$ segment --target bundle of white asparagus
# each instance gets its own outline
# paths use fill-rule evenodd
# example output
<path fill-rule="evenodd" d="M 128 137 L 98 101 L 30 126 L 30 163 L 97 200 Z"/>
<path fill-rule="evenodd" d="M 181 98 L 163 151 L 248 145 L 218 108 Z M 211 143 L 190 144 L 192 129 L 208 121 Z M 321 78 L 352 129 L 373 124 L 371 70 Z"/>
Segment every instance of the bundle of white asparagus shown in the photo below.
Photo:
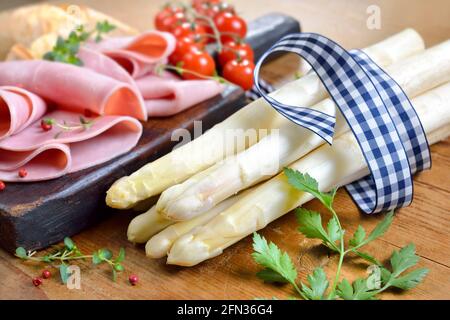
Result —
<path fill-rule="evenodd" d="M 132 207 L 139 202 L 162 192 L 157 204 L 147 212 L 135 218 L 129 226 L 128 237 L 131 242 L 146 243 L 147 255 L 154 258 L 168 256 L 167 263 L 187 266 L 191 266 L 218 255 L 229 246 L 311 199 L 310 195 L 296 190 L 288 184 L 284 174 L 277 174 L 286 166 L 308 173 L 318 181 L 321 189 L 325 191 L 359 179 L 369 173 L 365 160 L 356 140 L 338 110 L 315 74 L 311 73 L 283 87 L 272 94 L 276 99 L 292 105 L 305 106 L 331 114 L 336 114 L 337 119 L 336 132 L 332 146 L 326 145 L 321 138 L 311 132 L 292 123 L 280 115 L 262 99 L 255 101 L 192 142 L 145 166 L 130 176 L 122 178 L 112 186 L 107 195 L 107 202 L 111 207 L 123 209 Z M 364 50 L 367 54 L 387 71 L 400 85 L 411 99 L 425 130 L 430 143 L 436 143 L 450 135 L 450 45 L 450 40 L 424 51 L 423 39 L 413 30 L 409 29 Z M 232 143 L 240 139 L 240 143 Z"/>

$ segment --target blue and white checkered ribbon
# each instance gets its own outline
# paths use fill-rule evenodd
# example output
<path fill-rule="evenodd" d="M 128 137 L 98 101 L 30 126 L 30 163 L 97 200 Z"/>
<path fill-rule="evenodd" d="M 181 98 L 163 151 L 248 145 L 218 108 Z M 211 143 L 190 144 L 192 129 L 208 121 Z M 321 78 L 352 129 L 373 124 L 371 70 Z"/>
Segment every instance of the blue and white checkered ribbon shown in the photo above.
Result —
<path fill-rule="evenodd" d="M 365 54 L 356 50 L 348 52 L 336 43 L 326 37 L 312 33 L 289 34 L 280 40 L 260 59 L 255 69 L 255 85 L 260 94 L 281 114 L 295 123 L 314 132 L 331 144 L 336 120 L 333 116 L 305 107 L 287 105 L 269 96 L 259 86 L 259 70 L 265 58 L 273 52 L 282 51 L 294 52 L 304 58 L 312 67 L 340 110 L 357 140 L 370 170 L 371 175 L 345 186 L 359 207 L 366 213 L 374 213 L 406 206 L 411 203 L 413 195 L 412 173 L 431 167 L 431 161 L 429 148 L 423 128 L 417 115 L 408 98 L 399 85 Z"/>
<path fill-rule="evenodd" d="M 260 98 L 261 98 L 261 91 L 267 94 L 271 93 L 275 89 L 270 84 L 262 79 L 259 79 L 258 84 L 259 88 L 255 85 L 254 84 L 251 90 L 246 91 L 246 96 L 249 100 L 254 101 Z"/>

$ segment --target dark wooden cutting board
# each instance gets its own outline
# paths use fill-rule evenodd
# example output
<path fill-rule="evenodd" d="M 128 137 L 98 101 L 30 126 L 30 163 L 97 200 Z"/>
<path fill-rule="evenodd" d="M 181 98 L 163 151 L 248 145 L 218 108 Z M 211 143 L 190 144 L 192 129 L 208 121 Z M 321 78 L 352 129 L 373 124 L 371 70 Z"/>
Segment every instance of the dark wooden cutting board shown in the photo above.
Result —
<path fill-rule="evenodd" d="M 18 246 L 22 246 L 29 250 L 41 249 L 60 241 L 66 236 L 70 236 L 97 222 L 113 211 L 105 206 L 105 193 L 112 183 L 120 177 L 128 175 L 147 163 L 160 157 L 169 152 L 179 142 L 171 140 L 172 132 L 176 129 L 183 128 L 193 132 L 194 121 L 201 121 L 203 132 L 246 105 L 245 93 L 239 88 L 230 86 L 222 94 L 200 104 L 178 115 L 166 118 L 152 119 L 144 124 L 144 133 L 138 145 L 130 152 L 101 165 L 51 181 L 26 184 L 17 184 L 9 183 L 6 190 L 0 194 L 0 245 L 11 252 Z M 257 60 L 278 38 L 287 34 L 300 31 L 299 23 L 290 17 L 280 14 L 270 14 L 249 23 L 248 41 L 254 49 Z"/>

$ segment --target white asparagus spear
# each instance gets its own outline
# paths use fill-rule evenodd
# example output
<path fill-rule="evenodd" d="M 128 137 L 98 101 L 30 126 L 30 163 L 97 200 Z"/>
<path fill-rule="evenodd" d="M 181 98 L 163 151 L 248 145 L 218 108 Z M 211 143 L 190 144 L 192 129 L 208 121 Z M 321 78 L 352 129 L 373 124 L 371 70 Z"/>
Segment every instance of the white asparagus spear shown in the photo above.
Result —
<path fill-rule="evenodd" d="M 174 223 L 173 221 L 166 219 L 157 213 L 156 206 L 154 206 L 146 212 L 135 217 L 130 223 L 128 227 L 127 236 L 129 241 L 135 243 L 145 243 L 155 234 Z"/>
<path fill-rule="evenodd" d="M 157 213 L 156 206 L 152 206 L 148 211 L 135 217 L 130 223 L 128 227 L 127 234 L 128 240 L 133 243 L 139 243 L 137 244 L 145 243 L 152 237 L 163 230 L 166 231 L 166 228 L 170 229 L 170 226 L 177 223 L 176 221 L 167 219 Z M 207 217 L 212 217 L 223 211 L 233 204 L 248 191 L 246 191 L 229 199 L 221 203 L 207 212 L 197 217 L 198 218 L 195 223 L 202 224 L 209 220 Z M 187 224 L 180 223 L 180 226 L 175 226 L 174 231 L 181 235 L 184 229 L 184 233 L 189 231 L 193 228 L 186 230 L 186 227 L 193 224 L 190 222 Z M 164 256 L 168 251 L 166 249 Z"/>
<path fill-rule="evenodd" d="M 195 140 L 146 165 L 130 176 L 124 177 L 115 182 L 107 192 L 106 203 L 111 207 L 119 209 L 126 209 L 132 207 L 138 202 L 160 193 L 169 187 L 182 182 L 191 176 L 207 168 L 231 155 L 238 153 L 257 142 L 259 139 L 258 135 L 246 145 L 242 143 L 235 144 L 225 140 L 229 138 L 237 138 L 241 141 L 245 139 L 248 128 L 257 133 L 259 129 L 277 128 L 279 121 L 284 120 L 264 99 L 259 99 L 245 107 Z M 418 33 L 412 29 L 407 29 L 364 50 L 368 54 L 378 63 L 383 66 L 389 65 L 394 61 L 399 61 L 424 49 L 424 42 Z M 311 73 L 294 82 L 288 84 L 271 94 L 276 98 L 291 105 L 312 106 L 327 97 L 327 93 L 316 75 Z M 226 132 L 235 132 L 237 137 L 227 137 Z"/>
<path fill-rule="evenodd" d="M 211 220 L 216 216 L 230 207 L 247 194 L 252 189 L 249 189 L 238 195 L 229 198 L 219 204 L 213 208 L 193 219 L 176 223 L 168 227 L 152 237 L 146 244 L 146 255 L 152 258 L 162 258 L 167 254 L 175 241 L 182 236 L 193 230 L 197 227 L 205 224 Z"/>
<path fill-rule="evenodd" d="M 185 266 L 191 266 L 218 255 L 226 248 L 254 232 L 261 229 L 284 214 L 312 199 L 311 195 L 297 190 L 290 186 L 284 174 L 279 175 L 257 187 L 248 195 L 204 225 L 183 236 L 176 241 L 169 253 L 167 263 Z M 351 133 L 346 133 L 337 138 L 332 146 L 324 145 L 290 166 L 292 168 L 309 174 L 317 180 L 322 190 L 329 190 L 334 187 L 344 185 L 365 176 L 369 173 L 365 160 L 356 140 Z M 430 143 L 435 143 L 449 136 L 450 132 L 450 82 L 415 98 L 412 102 L 420 118 Z"/>
<path fill-rule="evenodd" d="M 246 150 L 219 163 L 208 169 L 207 175 L 201 172 L 191 177 L 183 183 L 172 187 L 163 192 L 161 197 L 157 203 L 157 211 L 168 219 L 179 220 L 188 220 L 208 210 L 234 194 L 274 175 L 281 171 L 283 167 L 300 158 L 324 143 L 322 139 L 310 131 L 295 124 L 286 119 L 280 128 L 279 132 L 274 132 Z M 412 98 L 450 80 L 450 40 L 449 40 L 412 57 L 386 68 L 387 73 L 400 84 L 407 95 Z M 330 114 L 334 113 L 336 108 L 332 99 L 329 98 L 310 108 Z M 347 123 L 338 112 L 339 116 L 336 128 L 336 138 L 339 134 L 349 131 Z"/>

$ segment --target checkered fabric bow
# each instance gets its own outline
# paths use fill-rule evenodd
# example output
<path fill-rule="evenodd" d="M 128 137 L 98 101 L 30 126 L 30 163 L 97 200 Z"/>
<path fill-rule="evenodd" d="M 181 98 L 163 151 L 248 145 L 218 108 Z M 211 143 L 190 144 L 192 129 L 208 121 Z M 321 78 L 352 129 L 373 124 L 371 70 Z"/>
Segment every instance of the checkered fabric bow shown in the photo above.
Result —
<path fill-rule="evenodd" d="M 373 213 L 390 210 L 409 205 L 413 196 L 413 187 L 412 174 L 431 167 L 430 151 L 425 134 L 419 119 L 408 98 L 399 85 L 365 54 L 360 50 L 347 51 L 330 39 L 314 33 L 300 33 L 286 36 L 280 40 L 260 59 L 255 69 L 255 86 L 261 96 L 281 114 L 295 123 L 316 133 L 328 143 L 332 143 L 336 119 L 332 116 L 309 108 L 287 105 L 269 96 L 259 85 L 259 70 L 266 57 L 274 52 L 281 51 L 295 52 L 308 62 L 316 73 L 343 115 L 357 140 L 370 170 L 370 175 L 346 186 L 347 189 L 361 210 L 367 213 Z"/>

